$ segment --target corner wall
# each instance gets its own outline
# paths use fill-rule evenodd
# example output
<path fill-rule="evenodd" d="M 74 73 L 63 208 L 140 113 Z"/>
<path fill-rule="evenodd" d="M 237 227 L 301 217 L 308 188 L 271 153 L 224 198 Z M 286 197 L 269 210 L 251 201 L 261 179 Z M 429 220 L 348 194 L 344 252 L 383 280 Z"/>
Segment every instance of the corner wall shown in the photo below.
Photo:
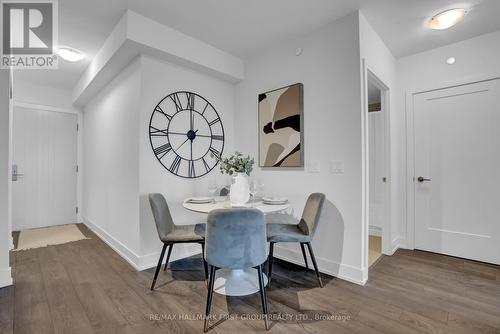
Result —
<path fill-rule="evenodd" d="M 259 52 L 258 56 L 245 60 L 246 72 L 244 81 L 236 85 L 235 137 L 236 149 L 258 158 L 258 94 L 274 89 L 299 82 L 304 83 L 304 150 L 305 168 L 299 169 L 290 168 L 264 169 L 256 167 L 251 175 L 264 181 L 266 195 L 288 196 L 293 205 L 294 215 L 300 217 L 308 195 L 313 192 L 324 192 L 330 201 L 320 222 L 313 243 L 320 270 L 347 280 L 362 284 L 366 281 L 366 270 L 363 266 L 362 239 L 362 123 L 360 75 L 359 30 L 358 13 L 354 13 L 300 38 L 281 43 Z M 276 256 L 302 264 L 302 255 L 298 244 L 277 244 Z M 330 174 L 330 160 L 343 160 L 345 164 L 345 174 Z M 311 173 L 309 169 L 312 161 L 319 161 L 321 166 L 320 173 Z M 300 56 L 294 55 L 297 47 L 304 49 Z"/>
<path fill-rule="evenodd" d="M 141 76 L 139 58 L 136 58 L 96 96 L 85 106 L 83 116 L 83 221 L 117 251 L 134 265 L 139 255 L 139 200 L 138 196 L 139 188 L 139 140 L 138 136 L 139 106 L 141 95 Z"/>
<path fill-rule="evenodd" d="M 389 220 L 383 228 L 383 238 L 388 238 L 389 243 L 383 240 L 383 253 L 388 254 L 392 254 L 395 250 L 401 246 L 402 240 L 400 227 L 405 218 L 404 184 L 405 180 L 401 167 L 401 162 L 404 156 L 404 133 L 403 133 L 405 122 L 404 113 L 397 109 L 396 100 L 397 93 L 396 78 L 396 60 L 388 48 L 375 31 L 370 25 L 361 12 L 359 12 L 360 30 L 360 53 L 361 59 L 365 61 L 365 66 L 369 70 L 380 80 L 386 85 L 389 90 L 389 100 L 385 110 L 389 121 L 384 124 L 388 129 L 388 143 L 389 149 L 387 153 L 390 157 L 390 163 L 387 169 L 388 190 L 390 193 L 390 198 L 388 198 L 388 211 L 384 214 Z M 361 83 L 366 86 L 366 81 Z"/>
<path fill-rule="evenodd" d="M 10 261 L 9 252 L 11 241 L 10 211 L 11 183 L 11 158 L 10 154 L 11 148 L 11 125 L 12 109 L 10 95 L 10 74 L 8 70 L 0 70 L 0 162 L 0 288 L 12 284 Z"/>

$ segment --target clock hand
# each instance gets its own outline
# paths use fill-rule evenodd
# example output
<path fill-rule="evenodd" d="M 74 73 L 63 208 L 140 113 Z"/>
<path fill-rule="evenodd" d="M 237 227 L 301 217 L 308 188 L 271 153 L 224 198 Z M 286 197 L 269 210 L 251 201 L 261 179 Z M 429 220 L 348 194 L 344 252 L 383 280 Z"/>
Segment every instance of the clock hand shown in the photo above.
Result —
<path fill-rule="evenodd" d="M 188 138 L 180 145 L 179 146 L 175 151 L 179 150 L 188 140 L 191 140 Z M 194 133 L 195 133 L 196 135 L 196 132 L 199 130 L 194 131 Z"/>

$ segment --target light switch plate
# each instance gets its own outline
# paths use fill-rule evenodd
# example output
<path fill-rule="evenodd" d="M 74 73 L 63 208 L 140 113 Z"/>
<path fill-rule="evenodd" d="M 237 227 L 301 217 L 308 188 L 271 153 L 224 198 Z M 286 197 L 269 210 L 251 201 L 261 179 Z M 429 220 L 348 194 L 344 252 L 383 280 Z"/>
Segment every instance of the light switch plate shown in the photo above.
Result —
<path fill-rule="evenodd" d="M 344 172 L 344 161 L 342 160 L 331 160 L 330 163 L 330 172 L 334 174 L 343 174 Z"/>
<path fill-rule="evenodd" d="M 312 173 L 320 173 L 321 169 L 321 164 L 319 160 L 311 160 L 309 164 L 309 172 Z"/>

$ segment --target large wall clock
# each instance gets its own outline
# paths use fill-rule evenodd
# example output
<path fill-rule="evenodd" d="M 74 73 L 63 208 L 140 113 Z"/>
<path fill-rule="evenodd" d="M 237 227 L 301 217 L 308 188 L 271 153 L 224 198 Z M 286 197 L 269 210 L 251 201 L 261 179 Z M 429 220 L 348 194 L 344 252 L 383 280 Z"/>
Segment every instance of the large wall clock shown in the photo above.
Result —
<path fill-rule="evenodd" d="M 158 161 L 169 171 L 178 176 L 188 178 L 197 178 L 209 173 L 218 163 L 224 148 L 224 129 L 220 116 L 210 102 L 198 94 L 186 91 L 178 91 L 165 97 L 156 105 L 150 119 L 149 132 L 151 147 Z"/>

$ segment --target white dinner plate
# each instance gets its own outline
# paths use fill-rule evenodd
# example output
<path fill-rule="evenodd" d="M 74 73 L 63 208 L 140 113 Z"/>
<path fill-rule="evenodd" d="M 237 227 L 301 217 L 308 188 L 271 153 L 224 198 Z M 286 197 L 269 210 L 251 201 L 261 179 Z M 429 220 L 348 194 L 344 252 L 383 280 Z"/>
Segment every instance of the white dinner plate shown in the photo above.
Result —
<path fill-rule="evenodd" d="M 185 201 L 188 203 L 199 204 L 205 204 L 214 202 L 214 199 L 211 197 L 191 197 L 193 198 L 189 198 Z"/>
<path fill-rule="evenodd" d="M 288 198 L 284 197 L 263 197 L 262 200 L 264 204 L 277 205 L 283 204 L 287 204 L 288 202 Z"/>

